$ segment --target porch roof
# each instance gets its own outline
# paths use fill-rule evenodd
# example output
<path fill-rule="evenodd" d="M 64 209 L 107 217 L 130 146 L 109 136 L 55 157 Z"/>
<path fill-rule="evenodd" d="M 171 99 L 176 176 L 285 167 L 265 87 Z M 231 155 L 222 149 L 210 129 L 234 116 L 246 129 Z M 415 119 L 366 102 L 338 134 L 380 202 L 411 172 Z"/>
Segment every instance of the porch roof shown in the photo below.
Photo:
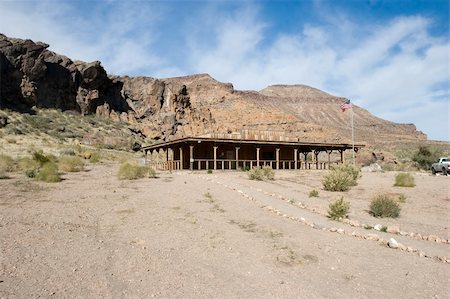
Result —
<path fill-rule="evenodd" d="M 195 143 L 208 142 L 226 144 L 235 144 L 233 145 L 245 144 L 267 146 L 284 146 L 295 147 L 301 149 L 325 151 L 326 150 L 341 150 L 352 149 L 352 144 L 342 143 L 330 143 L 308 142 L 295 141 L 289 140 L 290 141 L 268 140 L 234 138 L 222 138 L 200 137 L 185 137 L 164 142 L 158 142 L 154 144 L 141 147 L 143 151 L 153 150 L 175 146 L 185 143 Z M 366 146 L 363 144 L 354 144 L 354 148 L 357 150 Z"/>

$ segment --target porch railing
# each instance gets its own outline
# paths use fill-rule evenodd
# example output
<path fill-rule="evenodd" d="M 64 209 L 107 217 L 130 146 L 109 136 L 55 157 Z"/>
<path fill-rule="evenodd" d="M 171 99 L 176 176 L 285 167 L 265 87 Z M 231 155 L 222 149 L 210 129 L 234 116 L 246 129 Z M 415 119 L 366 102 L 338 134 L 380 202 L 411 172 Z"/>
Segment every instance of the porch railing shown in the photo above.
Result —
<path fill-rule="evenodd" d="M 322 170 L 329 169 L 331 165 L 336 165 L 341 163 L 340 161 L 328 162 L 299 161 L 295 162 L 294 160 L 279 160 L 277 169 L 277 161 L 273 160 L 251 160 L 241 160 L 237 161 L 233 159 L 216 159 L 216 169 L 219 170 L 247 169 L 251 169 L 258 166 L 261 167 L 268 166 L 274 169 L 288 170 L 289 169 L 309 169 Z M 157 170 L 182 170 L 181 160 L 156 162 L 147 160 L 145 164 Z M 194 159 L 192 166 L 194 170 L 203 170 L 214 169 L 214 160 L 210 159 Z"/>

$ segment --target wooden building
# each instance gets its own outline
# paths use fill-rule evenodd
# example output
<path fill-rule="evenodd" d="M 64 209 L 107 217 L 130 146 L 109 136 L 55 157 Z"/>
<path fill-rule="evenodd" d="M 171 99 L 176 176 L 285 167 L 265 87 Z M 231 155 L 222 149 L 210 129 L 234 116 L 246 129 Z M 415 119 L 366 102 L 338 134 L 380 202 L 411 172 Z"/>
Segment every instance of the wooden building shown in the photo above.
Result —
<path fill-rule="evenodd" d="M 275 169 L 329 169 L 330 165 L 344 162 L 344 152 L 353 148 L 352 144 L 319 143 L 301 142 L 296 138 L 288 137 L 283 134 L 263 131 L 258 133 L 246 132 L 227 134 L 211 134 L 198 137 L 187 137 L 169 141 L 156 143 L 152 145 L 141 147 L 145 154 L 147 164 L 156 169 L 163 170 L 175 170 L 188 169 L 192 170 L 211 169 L 236 169 L 269 166 Z M 354 148 L 355 152 L 364 145 L 355 143 Z M 325 159 L 319 161 L 319 154 L 322 158 L 325 152 Z M 332 153 L 339 158 L 331 160 Z"/>

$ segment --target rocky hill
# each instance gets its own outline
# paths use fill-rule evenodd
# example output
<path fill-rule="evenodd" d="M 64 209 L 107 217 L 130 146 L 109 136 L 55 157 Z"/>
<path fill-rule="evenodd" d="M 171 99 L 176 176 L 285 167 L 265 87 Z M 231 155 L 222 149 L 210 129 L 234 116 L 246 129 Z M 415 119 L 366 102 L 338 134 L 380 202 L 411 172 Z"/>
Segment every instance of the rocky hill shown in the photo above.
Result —
<path fill-rule="evenodd" d="M 88 63 L 74 60 L 48 50 L 49 44 L 7 37 L 0 34 L 0 107 L 23 112 L 29 111 L 34 106 L 41 108 L 55 108 L 63 110 L 74 110 L 83 115 L 94 114 L 114 120 L 121 120 L 135 125 L 148 137 L 156 139 L 171 139 L 177 137 L 215 132 L 234 132 L 245 129 L 281 131 L 308 141 L 348 142 L 351 136 L 350 131 L 349 112 L 342 113 L 339 108 L 344 99 L 304 85 L 278 85 L 270 86 L 260 91 L 235 91 L 232 84 L 218 82 L 207 74 L 161 79 L 147 77 L 109 76 L 99 61 Z M 382 140 L 426 140 L 426 136 L 411 124 L 397 124 L 376 117 L 363 108 L 354 106 L 354 119 L 357 142 L 376 143 Z"/>

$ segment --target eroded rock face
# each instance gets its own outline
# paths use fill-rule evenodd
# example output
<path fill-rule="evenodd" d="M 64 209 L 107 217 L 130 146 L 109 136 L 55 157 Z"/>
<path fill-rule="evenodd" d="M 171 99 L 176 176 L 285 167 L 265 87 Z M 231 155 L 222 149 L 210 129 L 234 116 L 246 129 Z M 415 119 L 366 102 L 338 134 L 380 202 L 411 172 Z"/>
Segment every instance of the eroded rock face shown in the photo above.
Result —
<path fill-rule="evenodd" d="M 148 137 L 166 140 L 186 136 L 194 136 L 212 132 L 225 133 L 238 132 L 242 130 L 258 130 L 279 131 L 303 141 L 349 143 L 351 134 L 348 120 L 348 113 L 342 113 L 339 108 L 344 99 L 336 97 L 314 88 L 302 85 L 278 85 L 270 86 L 260 91 L 235 91 L 231 83 L 222 83 L 205 74 L 163 79 L 147 77 L 109 76 L 99 61 L 89 63 L 71 60 L 65 56 L 49 51 L 47 44 L 25 40 L 10 38 L 0 34 L 0 70 L 1 74 L 0 107 L 21 111 L 29 111 L 33 106 L 66 110 L 76 110 L 83 115 L 94 114 L 114 120 L 127 122 L 135 126 Z M 358 129 L 356 141 L 378 143 L 376 136 L 384 135 L 386 140 L 409 139 L 426 139 L 425 135 L 417 130 L 413 124 L 397 124 L 375 117 L 366 110 L 353 105 L 355 125 Z"/>
<path fill-rule="evenodd" d="M 73 61 L 66 57 L 47 50 L 48 45 L 43 43 L 34 43 L 33 41 L 10 38 L 0 34 L 0 61 L 1 81 L 0 108 L 7 108 L 20 111 L 28 111 L 34 106 L 42 108 L 54 108 L 64 110 L 77 110 L 83 115 L 93 114 L 138 125 L 149 137 L 166 139 L 180 132 L 190 133 L 189 125 L 199 119 L 207 123 L 212 122 L 210 111 L 197 110 L 191 105 L 190 97 L 185 85 L 173 82 L 169 82 L 147 77 L 109 77 L 99 61 L 88 63 L 80 61 Z M 183 130 L 179 130 L 179 126 L 188 126 Z"/>

